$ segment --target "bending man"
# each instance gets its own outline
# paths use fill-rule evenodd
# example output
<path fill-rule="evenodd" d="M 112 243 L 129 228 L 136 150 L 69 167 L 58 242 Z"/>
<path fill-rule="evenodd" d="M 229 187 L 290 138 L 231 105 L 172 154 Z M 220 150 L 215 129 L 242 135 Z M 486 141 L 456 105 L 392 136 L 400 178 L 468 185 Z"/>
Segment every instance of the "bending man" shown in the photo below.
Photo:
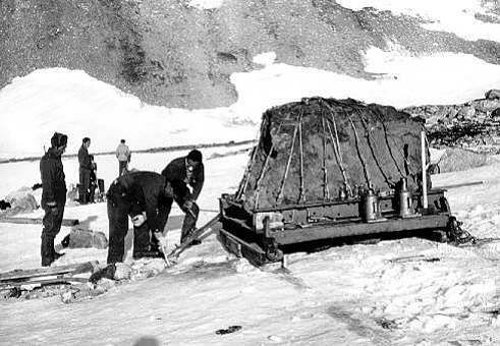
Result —
<path fill-rule="evenodd" d="M 107 262 L 110 264 L 123 261 L 124 251 L 124 242 L 128 229 L 128 216 L 131 216 L 134 227 L 134 244 L 133 257 L 137 259 L 143 257 L 159 257 L 163 255 L 158 251 L 158 242 L 151 232 L 161 234 L 165 227 L 168 217 L 169 206 L 168 201 L 173 198 L 171 186 L 162 175 L 154 172 L 137 171 L 122 176 L 114 180 L 107 193 L 107 202 L 109 225 L 109 244 Z"/>

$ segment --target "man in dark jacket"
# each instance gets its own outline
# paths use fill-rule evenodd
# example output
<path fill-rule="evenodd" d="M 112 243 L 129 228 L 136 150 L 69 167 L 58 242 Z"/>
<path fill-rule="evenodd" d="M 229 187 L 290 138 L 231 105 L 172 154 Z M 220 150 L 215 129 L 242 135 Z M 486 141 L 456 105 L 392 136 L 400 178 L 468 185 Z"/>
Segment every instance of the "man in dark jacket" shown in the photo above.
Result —
<path fill-rule="evenodd" d="M 114 180 L 107 193 L 107 202 L 109 225 L 109 244 L 107 262 L 111 264 L 123 261 L 124 249 L 124 240 L 128 230 L 128 216 L 131 216 L 134 227 L 134 247 L 133 254 L 134 258 L 162 256 L 158 251 L 157 239 L 154 234 L 161 235 L 164 230 L 168 216 L 168 206 L 167 202 L 173 198 L 173 191 L 170 185 L 162 175 L 154 172 L 136 171 L 122 176 Z"/>
<path fill-rule="evenodd" d="M 78 152 L 79 168 L 79 199 L 80 203 L 85 204 L 89 202 L 90 180 L 90 176 L 92 168 L 92 164 L 88 150 L 91 143 L 90 138 L 86 137 L 82 139 L 82 144 Z"/>
<path fill-rule="evenodd" d="M 67 144 L 67 136 L 56 132 L 51 139 L 51 147 L 42 158 L 40 162 L 40 167 L 43 192 L 42 193 L 41 205 L 45 212 L 43 220 L 43 229 L 41 239 L 41 250 L 42 266 L 48 266 L 63 255 L 56 252 L 54 248 L 54 239 L 60 230 L 66 201 L 66 191 L 65 176 L 61 159 L 61 155 L 65 151 Z"/>
<path fill-rule="evenodd" d="M 181 231 L 181 244 L 186 239 L 195 228 L 199 212 L 199 206 L 195 203 L 201 192 L 204 182 L 204 166 L 202 162 L 202 154 L 197 149 L 193 150 L 185 157 L 176 158 L 169 163 L 161 173 L 171 183 L 174 188 L 174 199 L 181 209 L 186 214 L 183 223 Z M 167 215 L 169 215 L 173 199 L 168 200 L 168 208 Z"/>

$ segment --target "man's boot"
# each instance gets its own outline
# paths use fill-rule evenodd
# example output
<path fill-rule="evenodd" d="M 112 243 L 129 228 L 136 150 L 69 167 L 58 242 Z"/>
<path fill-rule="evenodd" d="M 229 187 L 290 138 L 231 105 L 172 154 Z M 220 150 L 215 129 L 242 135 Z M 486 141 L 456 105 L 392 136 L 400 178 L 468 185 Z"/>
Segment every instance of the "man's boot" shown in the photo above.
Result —
<path fill-rule="evenodd" d="M 41 246 L 41 264 L 42 266 L 47 267 L 51 265 L 54 260 L 54 238 L 42 235 Z"/>
<path fill-rule="evenodd" d="M 81 198 L 80 199 L 80 203 L 83 204 L 87 204 L 88 202 L 88 196 L 87 192 L 82 192 Z"/>

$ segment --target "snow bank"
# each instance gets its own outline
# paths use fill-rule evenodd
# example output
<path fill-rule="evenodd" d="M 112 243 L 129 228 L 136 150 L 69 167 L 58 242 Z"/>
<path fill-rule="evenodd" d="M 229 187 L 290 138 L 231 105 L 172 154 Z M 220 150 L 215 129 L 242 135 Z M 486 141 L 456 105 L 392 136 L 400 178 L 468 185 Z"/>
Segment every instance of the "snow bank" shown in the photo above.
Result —
<path fill-rule="evenodd" d="M 500 32 L 499 15 L 492 11 L 496 7 L 498 10 L 498 2 L 491 1 L 490 3 L 478 0 L 442 0 L 438 1 L 430 0 L 421 0 L 419 1 L 407 0 L 337 0 L 337 3 L 344 7 L 355 10 L 359 10 L 364 7 L 370 7 L 382 10 L 388 10 L 397 15 L 407 15 L 419 18 L 423 21 L 422 27 L 430 30 L 451 32 L 467 40 L 472 40 L 485 39 L 500 42 Z M 493 23 L 482 21 L 476 18 L 477 14 L 490 16 L 498 21 Z"/>
<path fill-rule="evenodd" d="M 358 79 L 318 69 L 293 66 L 274 62 L 275 54 L 270 52 L 256 56 L 254 61 L 264 66 L 259 70 L 232 74 L 231 79 L 238 93 L 238 101 L 229 107 L 200 110 L 171 109 L 144 104 L 136 97 L 125 93 L 114 87 L 91 77 L 82 71 L 72 71 L 60 68 L 38 70 L 25 77 L 14 79 L 12 83 L 0 90 L 0 103 L 2 126 L 0 130 L 0 158 L 42 156 L 44 146 L 49 147 L 51 134 L 56 130 L 69 135 L 68 153 L 76 153 L 84 136 L 92 138 L 90 152 L 113 151 L 123 137 L 133 150 L 175 145 L 238 141 L 256 138 L 262 113 L 270 107 L 299 100 L 303 97 L 318 96 L 329 98 L 353 98 L 369 103 L 377 103 L 399 107 L 427 104 L 442 104 L 463 103 L 483 96 L 485 91 L 500 86 L 500 66 L 487 63 L 470 55 L 452 53 L 415 56 L 395 47 L 393 51 L 385 52 L 375 48 L 370 49 L 365 53 L 366 70 L 378 76 L 373 80 Z"/>
<path fill-rule="evenodd" d="M 143 104 L 137 97 L 127 94 L 112 86 L 91 77 L 82 71 L 72 71 L 60 68 L 55 68 L 36 71 L 23 78 L 18 78 L 0 91 L 0 106 L 2 110 L 2 126 L 0 130 L 0 157 L 42 156 L 44 146 L 50 146 L 50 138 L 55 130 L 69 135 L 67 153 L 77 153 L 83 137 L 88 136 L 92 138 L 91 152 L 115 150 L 121 138 L 125 138 L 132 150 L 175 145 L 222 142 L 237 139 L 252 139 L 254 134 L 251 129 L 235 125 L 228 127 L 228 117 L 220 115 L 221 111 L 217 109 L 194 111 L 179 109 L 171 109 Z"/>
<path fill-rule="evenodd" d="M 471 55 L 461 54 L 445 53 L 416 56 L 397 47 L 390 51 L 385 51 L 372 47 L 365 52 L 365 70 L 374 74 L 375 80 L 359 79 L 313 68 L 298 67 L 279 63 L 271 63 L 274 56 L 269 54 L 257 56 L 256 60 L 265 68 L 249 73 L 235 73 L 230 77 L 237 89 L 239 97 L 238 102 L 231 107 L 235 115 L 247 117 L 257 123 L 260 119 L 263 111 L 273 106 L 295 101 L 304 97 L 319 96 L 327 98 L 352 98 L 369 103 L 377 103 L 401 108 L 415 105 L 464 103 L 472 99 L 484 97 L 484 92 L 500 85 L 500 66 L 487 63 Z"/>

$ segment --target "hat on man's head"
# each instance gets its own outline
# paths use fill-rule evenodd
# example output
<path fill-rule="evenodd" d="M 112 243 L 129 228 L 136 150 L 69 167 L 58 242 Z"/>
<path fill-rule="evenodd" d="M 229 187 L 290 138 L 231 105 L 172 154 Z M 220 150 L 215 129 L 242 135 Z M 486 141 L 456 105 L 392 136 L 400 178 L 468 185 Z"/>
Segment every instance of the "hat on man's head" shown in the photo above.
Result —
<path fill-rule="evenodd" d="M 199 150 L 193 149 L 195 150 L 190 151 L 187 157 L 188 160 L 190 160 L 201 163 L 202 161 L 202 154 Z"/>
<path fill-rule="evenodd" d="M 51 139 L 51 144 L 53 148 L 60 147 L 66 145 L 67 145 L 67 139 L 68 139 L 67 135 L 61 133 L 55 132 Z"/>

